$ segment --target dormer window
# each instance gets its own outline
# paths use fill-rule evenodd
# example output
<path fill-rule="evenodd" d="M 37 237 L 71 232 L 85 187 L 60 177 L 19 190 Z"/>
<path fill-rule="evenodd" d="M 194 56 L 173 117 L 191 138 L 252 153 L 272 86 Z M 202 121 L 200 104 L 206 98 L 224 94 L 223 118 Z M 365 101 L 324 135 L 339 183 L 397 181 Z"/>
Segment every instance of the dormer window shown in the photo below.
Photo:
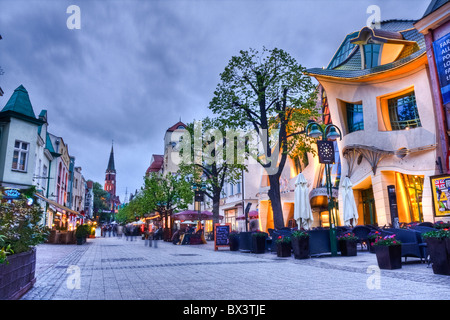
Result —
<path fill-rule="evenodd" d="M 368 44 L 363 45 L 364 51 L 364 67 L 365 69 L 369 69 L 378 66 L 379 64 L 380 44 L 370 43 L 366 43 Z"/>

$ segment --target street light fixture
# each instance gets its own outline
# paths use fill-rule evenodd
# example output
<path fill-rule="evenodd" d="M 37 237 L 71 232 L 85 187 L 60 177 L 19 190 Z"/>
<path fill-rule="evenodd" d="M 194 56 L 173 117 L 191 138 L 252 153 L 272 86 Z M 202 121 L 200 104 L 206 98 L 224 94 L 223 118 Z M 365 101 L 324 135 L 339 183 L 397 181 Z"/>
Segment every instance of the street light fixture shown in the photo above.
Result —
<path fill-rule="evenodd" d="M 201 202 L 205 201 L 204 200 L 204 196 L 206 189 L 206 185 L 204 182 L 200 183 L 196 183 L 194 182 L 192 187 L 195 193 L 195 202 L 197 205 L 198 215 L 198 219 L 200 222 L 201 214 Z"/>
<path fill-rule="evenodd" d="M 342 135 L 340 130 L 336 125 L 328 124 L 324 129 L 316 122 L 311 122 L 306 126 L 305 131 L 310 138 L 317 138 L 322 137 L 321 140 L 317 140 L 319 162 L 325 165 L 326 179 L 326 183 L 328 199 L 328 209 L 330 217 L 330 238 L 331 256 L 337 256 L 336 222 L 336 218 L 335 214 L 337 205 L 334 200 L 332 194 L 331 171 L 331 166 L 334 162 L 334 146 L 333 141 L 339 138 L 341 141 Z"/>

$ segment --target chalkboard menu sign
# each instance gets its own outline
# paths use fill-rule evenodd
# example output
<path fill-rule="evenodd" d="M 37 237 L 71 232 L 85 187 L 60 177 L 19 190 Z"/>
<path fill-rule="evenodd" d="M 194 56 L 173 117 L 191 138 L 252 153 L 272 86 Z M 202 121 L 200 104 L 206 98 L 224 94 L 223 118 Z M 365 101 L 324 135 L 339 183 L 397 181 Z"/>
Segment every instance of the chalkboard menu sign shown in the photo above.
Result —
<path fill-rule="evenodd" d="M 215 250 L 218 250 L 218 247 L 229 246 L 229 241 L 228 237 L 230 233 L 231 229 L 231 224 L 227 223 L 228 224 L 215 224 L 214 227 L 214 246 Z"/>

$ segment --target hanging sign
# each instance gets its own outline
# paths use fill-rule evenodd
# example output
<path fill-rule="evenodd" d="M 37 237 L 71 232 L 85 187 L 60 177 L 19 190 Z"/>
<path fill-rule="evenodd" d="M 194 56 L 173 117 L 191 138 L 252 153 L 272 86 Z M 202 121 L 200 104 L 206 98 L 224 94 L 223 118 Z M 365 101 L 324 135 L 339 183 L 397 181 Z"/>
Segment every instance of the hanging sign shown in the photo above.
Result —
<path fill-rule="evenodd" d="M 334 160 L 335 154 L 334 149 L 334 145 L 333 141 L 322 140 L 318 140 L 317 142 L 319 161 L 319 163 L 326 164 L 333 164 L 335 159 Z"/>

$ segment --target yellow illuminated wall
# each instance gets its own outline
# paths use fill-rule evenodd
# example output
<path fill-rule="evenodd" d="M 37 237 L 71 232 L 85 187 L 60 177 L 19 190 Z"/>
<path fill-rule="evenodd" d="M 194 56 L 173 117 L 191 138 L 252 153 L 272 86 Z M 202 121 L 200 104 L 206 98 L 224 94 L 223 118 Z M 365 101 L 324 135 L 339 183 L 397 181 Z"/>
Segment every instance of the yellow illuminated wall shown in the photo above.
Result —
<path fill-rule="evenodd" d="M 259 211 L 260 229 L 262 231 L 267 232 L 269 228 L 274 229 L 273 213 L 271 205 L 269 200 L 262 200 L 264 201 L 260 201 L 259 207 Z"/>

